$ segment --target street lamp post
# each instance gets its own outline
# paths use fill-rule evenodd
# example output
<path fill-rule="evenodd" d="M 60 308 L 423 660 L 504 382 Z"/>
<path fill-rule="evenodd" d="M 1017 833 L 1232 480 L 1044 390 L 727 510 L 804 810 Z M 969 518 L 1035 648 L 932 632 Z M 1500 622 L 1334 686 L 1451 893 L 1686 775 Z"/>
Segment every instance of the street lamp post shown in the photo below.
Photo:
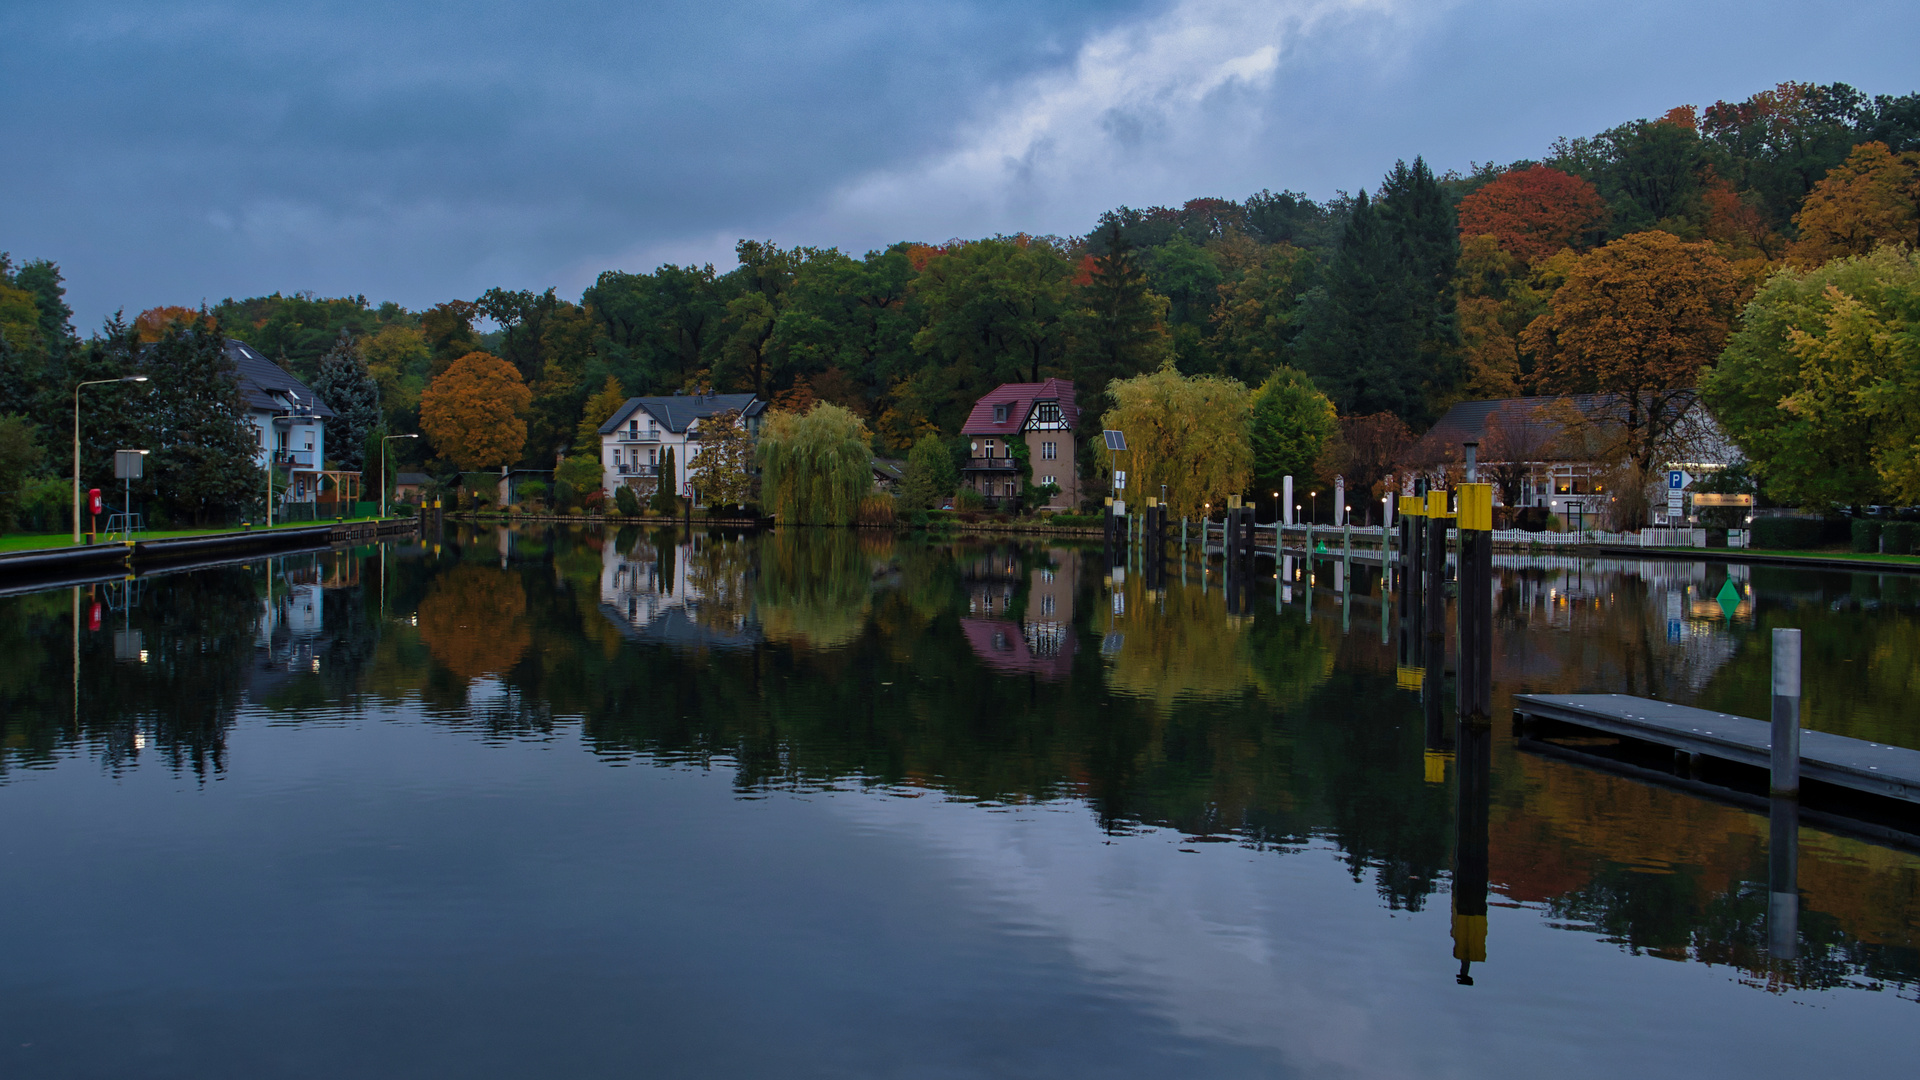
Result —
<path fill-rule="evenodd" d="M 81 451 L 79 430 L 80 416 L 80 390 L 86 386 L 113 383 L 144 383 L 150 380 L 145 374 L 118 378 L 83 381 L 76 384 L 74 390 L 73 437 L 73 543 L 77 545 L 81 539 L 81 485 L 80 476 L 81 468 L 80 455 Z"/>
<path fill-rule="evenodd" d="M 381 504 L 380 517 L 384 520 L 387 510 L 387 488 L 386 484 L 387 462 L 387 443 L 396 439 L 410 439 L 419 437 L 417 433 L 411 433 L 383 437 L 381 451 L 381 475 L 379 479 L 381 487 Z"/>

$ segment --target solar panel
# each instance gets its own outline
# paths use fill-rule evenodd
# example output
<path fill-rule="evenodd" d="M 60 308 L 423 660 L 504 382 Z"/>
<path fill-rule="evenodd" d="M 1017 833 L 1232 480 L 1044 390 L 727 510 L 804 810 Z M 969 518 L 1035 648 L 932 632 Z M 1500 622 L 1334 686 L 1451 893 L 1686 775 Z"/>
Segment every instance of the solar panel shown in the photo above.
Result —
<path fill-rule="evenodd" d="M 1127 450 L 1124 433 L 1117 430 L 1104 430 L 1104 435 L 1107 448 L 1111 451 L 1123 451 Z"/>

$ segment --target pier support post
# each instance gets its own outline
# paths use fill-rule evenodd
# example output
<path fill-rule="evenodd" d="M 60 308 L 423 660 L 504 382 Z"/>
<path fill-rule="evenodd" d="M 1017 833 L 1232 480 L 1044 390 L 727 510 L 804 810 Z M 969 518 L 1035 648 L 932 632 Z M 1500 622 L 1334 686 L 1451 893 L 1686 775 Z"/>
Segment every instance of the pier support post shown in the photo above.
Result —
<path fill-rule="evenodd" d="M 1444 639 L 1446 535 L 1449 521 L 1447 514 L 1447 493 L 1442 490 L 1429 490 L 1427 498 L 1427 536 L 1424 553 L 1425 557 L 1423 592 L 1424 598 L 1425 628 L 1429 643 L 1438 656 L 1444 656 Z"/>
<path fill-rule="evenodd" d="M 1492 485 L 1468 482 L 1460 487 L 1458 514 L 1459 557 L 1457 577 L 1458 591 L 1456 607 L 1457 673 L 1457 709 L 1462 722 L 1485 723 L 1491 720 L 1492 584 Z"/>
<path fill-rule="evenodd" d="M 1800 790 L 1801 631 L 1797 629 L 1773 629 L 1772 636 L 1771 794 L 1778 796 L 1797 797 Z"/>

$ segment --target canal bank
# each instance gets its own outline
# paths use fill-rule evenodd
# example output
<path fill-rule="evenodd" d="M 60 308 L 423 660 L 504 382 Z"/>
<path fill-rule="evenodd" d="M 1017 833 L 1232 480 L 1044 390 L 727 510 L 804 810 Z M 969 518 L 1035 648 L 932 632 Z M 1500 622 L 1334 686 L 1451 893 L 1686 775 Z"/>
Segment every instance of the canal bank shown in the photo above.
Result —
<path fill-rule="evenodd" d="M 417 528 L 416 519 L 406 518 L 255 530 L 239 530 L 188 536 L 113 542 L 0 555 L 0 589 L 47 587 L 168 569 L 175 569 L 258 555 L 316 549 L 336 544 L 413 534 Z"/>
<path fill-rule="evenodd" d="M 1676 548 L 1602 544 L 1583 548 L 1601 554 L 1699 561 L 1731 562 L 1796 567 L 1806 569 L 1849 571 L 1859 573 L 1889 573 L 1920 574 L 1920 557 L 1883 556 L 1867 554 L 1849 556 L 1838 554 L 1792 554 L 1776 551 L 1733 548 Z"/>

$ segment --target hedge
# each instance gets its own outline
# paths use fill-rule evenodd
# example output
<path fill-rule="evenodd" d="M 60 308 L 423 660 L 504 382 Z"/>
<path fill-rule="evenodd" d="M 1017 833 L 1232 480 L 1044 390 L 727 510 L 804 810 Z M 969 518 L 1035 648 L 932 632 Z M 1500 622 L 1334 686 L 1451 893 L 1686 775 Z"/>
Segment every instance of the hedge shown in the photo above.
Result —
<path fill-rule="evenodd" d="M 1821 546 L 1826 524 L 1821 519 L 1777 517 L 1757 518 L 1752 525 L 1750 546 L 1755 548 L 1781 550 L 1807 549 Z"/>
<path fill-rule="evenodd" d="M 1055 514 L 1045 520 L 1049 524 L 1062 527 L 1095 527 L 1100 525 L 1104 519 L 1104 515 L 1094 514 L 1087 515 L 1065 514 Z"/>
<path fill-rule="evenodd" d="M 1916 539 L 1920 539 L 1920 523 L 1904 521 L 1894 521 L 1885 523 L 1882 533 L 1884 544 L 1883 550 L 1889 554 L 1914 554 Z"/>
<path fill-rule="evenodd" d="M 1873 553 L 1879 550 L 1883 522 L 1870 518 L 1855 518 L 1851 523 L 1851 550 L 1856 553 Z"/>

